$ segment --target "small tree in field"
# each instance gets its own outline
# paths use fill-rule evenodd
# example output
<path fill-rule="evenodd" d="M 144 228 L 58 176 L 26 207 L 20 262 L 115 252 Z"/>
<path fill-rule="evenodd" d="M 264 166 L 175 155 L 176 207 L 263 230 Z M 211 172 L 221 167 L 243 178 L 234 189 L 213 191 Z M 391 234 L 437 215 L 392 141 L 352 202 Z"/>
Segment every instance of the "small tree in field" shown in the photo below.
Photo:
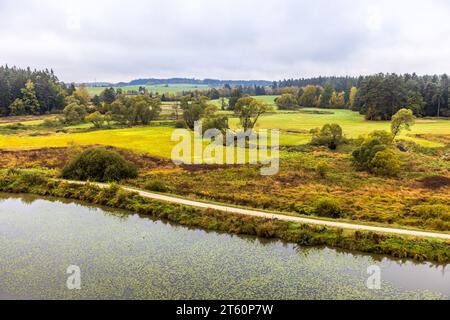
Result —
<path fill-rule="evenodd" d="M 293 94 L 284 94 L 275 100 L 275 102 L 280 110 L 290 110 L 295 109 L 299 107 L 298 102 L 296 98 Z"/>
<path fill-rule="evenodd" d="M 26 114 L 31 114 L 35 115 L 39 114 L 40 106 L 38 99 L 37 100 L 34 84 L 29 79 L 23 88 L 20 90 L 23 96 L 23 99 L 16 99 L 10 106 L 10 114 L 13 116 L 25 115 Z"/>
<path fill-rule="evenodd" d="M 76 124 L 82 122 L 86 116 L 87 112 L 86 107 L 78 104 L 79 103 L 73 102 L 65 107 L 64 112 L 63 110 L 64 118 L 65 122 L 69 124 Z"/>
<path fill-rule="evenodd" d="M 196 97 L 192 98 L 187 96 L 181 98 L 180 106 L 183 111 L 183 118 L 185 122 L 187 128 L 194 131 L 195 123 L 202 119 L 205 115 L 212 107 L 209 102 L 208 98 L 204 96 Z"/>
<path fill-rule="evenodd" d="M 242 127 L 244 132 L 246 132 L 249 130 L 253 130 L 257 122 L 261 116 L 271 110 L 271 107 L 268 105 L 251 97 L 247 96 L 239 99 L 236 104 L 235 109 L 235 115 L 240 119 L 240 123 Z"/>
<path fill-rule="evenodd" d="M 415 125 L 415 118 L 413 114 L 412 110 L 406 109 L 401 109 L 392 117 L 391 126 L 391 131 L 393 135 L 393 141 L 400 134 L 402 130 L 407 129 L 405 130 L 410 130 L 411 126 Z"/>
<path fill-rule="evenodd" d="M 100 128 L 102 127 L 105 120 L 105 116 L 104 116 L 99 112 L 97 111 L 93 113 L 87 116 L 86 115 L 85 121 L 93 123 L 93 124 L 96 128 Z"/>
<path fill-rule="evenodd" d="M 344 140 L 342 128 L 337 124 L 325 124 L 321 130 L 317 131 L 313 137 L 311 144 L 316 145 L 323 145 L 327 147 L 332 150 L 336 150 L 337 148 Z"/>

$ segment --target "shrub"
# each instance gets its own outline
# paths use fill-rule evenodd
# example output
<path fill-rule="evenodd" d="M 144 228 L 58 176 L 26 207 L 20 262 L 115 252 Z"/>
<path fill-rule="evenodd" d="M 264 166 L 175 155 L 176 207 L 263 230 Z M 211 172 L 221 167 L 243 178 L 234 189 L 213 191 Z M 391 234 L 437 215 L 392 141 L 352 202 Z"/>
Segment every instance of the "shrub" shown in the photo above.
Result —
<path fill-rule="evenodd" d="M 359 169 L 370 171 L 370 162 L 373 158 L 377 152 L 386 150 L 386 145 L 382 144 L 380 140 L 376 139 L 368 139 L 362 143 L 360 147 L 358 148 L 352 153 L 354 165 Z"/>
<path fill-rule="evenodd" d="M 180 129 L 184 129 L 186 128 L 186 124 L 184 120 L 177 120 L 175 123 L 175 127 Z"/>
<path fill-rule="evenodd" d="M 321 130 L 317 130 L 314 134 L 312 139 L 311 144 L 315 145 L 319 145 L 326 146 L 332 150 L 336 150 L 339 145 L 344 141 L 342 128 L 337 124 L 325 124 Z"/>
<path fill-rule="evenodd" d="M 62 171 L 62 177 L 66 179 L 83 180 L 92 180 L 102 182 L 117 181 L 122 179 L 133 178 L 137 177 L 137 167 L 132 163 L 126 160 L 116 152 L 100 148 L 91 148 L 78 155 L 65 166 Z"/>
<path fill-rule="evenodd" d="M 325 178 L 327 175 L 330 169 L 330 168 L 326 162 L 322 161 L 318 163 L 315 169 L 315 170 L 320 177 Z"/>
<path fill-rule="evenodd" d="M 411 208 L 411 211 L 413 215 L 421 218 L 425 220 L 430 219 L 438 219 L 446 221 L 450 221 L 450 207 L 449 205 L 439 204 L 425 204 L 421 205 L 418 205 Z"/>
<path fill-rule="evenodd" d="M 389 134 L 385 134 L 381 131 L 379 131 L 371 134 L 368 139 L 363 142 L 360 147 L 353 152 L 353 160 L 354 164 L 358 169 L 367 171 L 379 175 L 392 176 L 399 175 L 402 164 L 397 152 L 393 149 L 392 145 L 386 145 L 384 142 L 389 138 Z"/>
<path fill-rule="evenodd" d="M 76 124 L 82 122 L 87 114 L 86 107 L 82 105 L 80 105 L 74 102 L 66 106 L 63 112 L 64 114 L 64 119 L 66 123 L 71 124 Z"/>
<path fill-rule="evenodd" d="M 152 180 L 148 182 L 147 182 L 145 186 L 145 189 L 157 192 L 165 192 L 169 191 L 167 185 L 163 182 L 159 180 Z"/>
<path fill-rule="evenodd" d="M 26 129 L 26 126 L 20 123 L 13 123 L 15 124 L 10 124 L 3 127 L 4 129 L 13 130 L 22 130 Z"/>
<path fill-rule="evenodd" d="M 368 137 L 371 139 L 375 139 L 379 140 L 382 144 L 387 145 L 391 145 L 394 138 L 392 134 L 391 133 L 384 130 L 377 130 L 372 132 L 371 132 Z"/>
<path fill-rule="evenodd" d="M 298 108 L 299 108 L 298 102 L 296 97 L 292 94 L 283 94 L 275 100 L 275 102 L 280 110 L 292 110 Z"/>
<path fill-rule="evenodd" d="M 341 205 L 336 199 L 332 198 L 320 198 L 315 201 L 315 202 L 313 206 L 315 215 L 323 217 L 335 218 L 339 218 L 343 216 L 344 214 L 343 209 L 342 211 Z"/>
<path fill-rule="evenodd" d="M 96 111 L 96 112 L 90 114 L 85 117 L 85 121 L 90 122 L 94 125 L 95 128 L 101 128 L 103 125 L 105 121 L 105 116 L 103 116 L 100 112 Z"/>
<path fill-rule="evenodd" d="M 399 157 L 395 151 L 389 149 L 385 149 L 387 150 L 377 152 L 369 164 L 369 168 L 371 172 L 377 175 L 392 176 L 397 176 L 400 172 L 401 166 L 401 162 Z"/>
<path fill-rule="evenodd" d="M 44 120 L 42 126 L 49 128 L 56 127 L 57 127 L 62 124 L 59 118 L 48 118 Z"/>

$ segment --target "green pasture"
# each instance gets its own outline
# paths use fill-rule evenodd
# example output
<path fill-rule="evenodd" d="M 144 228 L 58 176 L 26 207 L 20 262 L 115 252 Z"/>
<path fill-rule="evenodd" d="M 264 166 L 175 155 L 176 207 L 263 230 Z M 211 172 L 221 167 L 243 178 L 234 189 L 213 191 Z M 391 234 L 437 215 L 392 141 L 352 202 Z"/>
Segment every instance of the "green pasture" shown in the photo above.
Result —
<path fill-rule="evenodd" d="M 198 85 L 182 84 L 178 85 L 173 85 L 166 86 L 162 85 L 146 85 L 147 90 L 154 93 L 158 92 L 159 94 L 176 93 L 184 91 L 200 89 L 206 89 L 209 87 L 206 85 Z M 108 87 L 85 87 L 91 95 L 98 95 Z M 135 86 L 131 86 L 114 87 L 112 88 L 118 89 L 122 89 L 125 93 L 128 91 L 138 91 L 140 86 L 139 85 Z"/>
<path fill-rule="evenodd" d="M 61 147 L 73 144 L 84 145 L 107 145 L 134 150 L 134 151 L 147 153 L 155 156 L 170 157 L 172 149 L 176 142 L 171 142 L 171 136 L 175 128 L 168 126 L 143 126 L 130 128 L 109 130 L 103 130 L 79 133 L 51 133 L 47 135 L 33 136 L 24 134 L 8 135 L 0 135 L 0 148 L 7 149 L 24 149 L 48 147 Z M 377 122 L 367 121 L 358 113 L 347 110 L 327 110 L 331 114 L 314 114 L 315 111 L 325 111 L 318 109 L 304 109 L 299 112 L 293 113 L 281 113 L 271 114 L 261 117 L 256 129 L 279 129 L 281 132 L 280 145 L 298 145 L 308 143 L 311 138 L 309 131 L 314 128 L 320 127 L 328 123 L 337 123 L 342 126 L 345 135 L 350 138 L 355 138 L 375 130 L 389 130 L 390 126 L 389 122 Z M 419 119 L 411 132 L 405 131 L 400 138 L 412 140 L 426 147 L 443 147 L 441 143 L 415 137 L 416 134 L 433 135 L 450 135 L 450 120 L 438 119 Z M 67 129 L 86 128 L 91 127 L 91 124 L 82 124 L 78 126 L 67 127 Z M 239 120 L 231 117 L 230 122 L 232 128 L 236 128 Z"/>
<path fill-rule="evenodd" d="M 345 135 L 349 138 L 356 138 L 376 130 L 390 130 L 390 122 L 384 121 L 377 122 L 373 121 L 366 121 L 364 117 L 358 113 L 349 110 L 335 109 L 326 110 L 322 109 L 302 109 L 300 112 L 271 114 L 261 117 L 256 128 L 273 129 L 278 129 L 283 132 L 282 141 L 288 144 L 302 144 L 310 138 L 309 130 L 319 128 L 328 123 L 337 123 L 342 127 Z M 426 147 L 441 147 L 444 146 L 440 143 L 414 137 L 414 135 L 420 134 L 433 135 L 450 135 L 450 120 L 442 119 L 418 119 L 411 131 L 406 131 L 399 137 L 408 140 L 412 140 Z M 230 120 L 230 126 L 236 128 L 238 124 L 239 120 L 234 118 Z M 326 111 L 331 114 L 313 114 L 314 111 L 321 112 Z M 288 141 L 293 143 L 287 143 Z"/>

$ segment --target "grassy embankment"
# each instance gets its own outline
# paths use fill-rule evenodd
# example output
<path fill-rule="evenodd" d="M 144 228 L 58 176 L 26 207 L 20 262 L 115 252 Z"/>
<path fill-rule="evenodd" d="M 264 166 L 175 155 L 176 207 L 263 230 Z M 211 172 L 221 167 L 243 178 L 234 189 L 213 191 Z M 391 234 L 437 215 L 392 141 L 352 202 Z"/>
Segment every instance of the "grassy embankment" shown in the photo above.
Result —
<path fill-rule="evenodd" d="M 203 228 L 209 230 L 239 234 L 253 235 L 266 238 L 276 238 L 301 245 L 316 246 L 326 245 L 331 247 L 377 254 L 385 254 L 400 258 L 409 258 L 421 261 L 426 260 L 444 263 L 450 262 L 450 244 L 443 241 L 427 239 L 418 239 L 398 236 L 377 234 L 369 232 L 352 231 L 332 228 L 305 225 L 294 223 L 228 214 L 211 210 L 203 210 L 179 205 L 162 203 L 144 198 L 134 193 L 127 192 L 112 184 L 107 190 L 91 185 L 78 185 L 52 180 L 37 172 L 28 172 L 13 170 L 0 172 L 0 191 L 12 193 L 30 193 L 45 196 L 53 196 L 80 200 L 95 204 L 103 205 L 128 210 L 160 219 L 164 219 L 178 223 L 182 225 Z"/>

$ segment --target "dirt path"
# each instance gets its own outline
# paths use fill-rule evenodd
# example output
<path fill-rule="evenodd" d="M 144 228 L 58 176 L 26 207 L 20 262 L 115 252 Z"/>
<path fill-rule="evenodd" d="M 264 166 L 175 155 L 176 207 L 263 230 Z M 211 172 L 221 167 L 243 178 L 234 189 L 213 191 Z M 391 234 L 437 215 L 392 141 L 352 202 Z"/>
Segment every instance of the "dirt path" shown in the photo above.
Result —
<path fill-rule="evenodd" d="M 383 233 L 421 237 L 426 237 L 450 240 L 450 234 L 444 234 L 418 231 L 392 228 L 380 227 L 330 221 L 318 220 L 319 219 L 296 217 L 259 211 L 226 206 L 227 205 L 219 205 L 190 200 L 169 196 L 143 191 L 128 187 L 122 186 L 120 187 L 127 191 L 136 192 L 143 197 L 156 200 L 190 206 L 199 208 L 210 209 L 226 212 L 250 216 L 288 221 L 314 225 L 320 225 L 339 228 L 357 230 L 379 232 Z M 103 188 L 108 186 L 107 184 L 97 183 L 93 183 L 96 185 Z M 71 183 L 84 184 L 87 182 L 69 181 Z"/>

